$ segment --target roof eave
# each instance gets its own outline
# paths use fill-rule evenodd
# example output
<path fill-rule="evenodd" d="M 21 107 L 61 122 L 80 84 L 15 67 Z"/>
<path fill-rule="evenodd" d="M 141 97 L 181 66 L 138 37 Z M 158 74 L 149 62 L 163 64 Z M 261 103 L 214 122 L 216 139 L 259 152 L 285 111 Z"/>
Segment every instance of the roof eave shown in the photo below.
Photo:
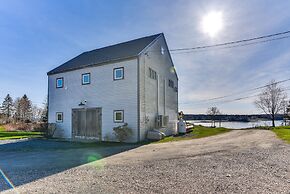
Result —
<path fill-rule="evenodd" d="M 53 72 L 53 70 L 48 72 L 47 71 L 47 76 L 63 73 L 77 70 L 82 69 L 88 68 L 91 67 L 106 65 L 106 64 L 116 62 L 128 60 L 137 58 L 138 56 L 139 55 L 134 55 L 132 56 L 123 58 L 113 59 L 115 60 L 110 60 L 95 64 L 90 64 L 85 66 L 74 68 L 68 69 L 61 71 Z"/>

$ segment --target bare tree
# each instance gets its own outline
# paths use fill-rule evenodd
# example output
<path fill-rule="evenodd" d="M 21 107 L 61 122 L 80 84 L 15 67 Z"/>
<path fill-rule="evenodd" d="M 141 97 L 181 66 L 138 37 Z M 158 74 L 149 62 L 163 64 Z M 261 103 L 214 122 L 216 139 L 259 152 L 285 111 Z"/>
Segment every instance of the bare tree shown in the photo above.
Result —
<path fill-rule="evenodd" d="M 275 127 L 275 115 L 283 111 L 284 109 L 287 96 L 285 92 L 282 88 L 278 86 L 277 82 L 274 80 L 273 79 L 259 95 L 258 99 L 255 102 L 256 106 L 260 109 L 266 114 L 270 116 L 272 121 L 272 126 Z"/>
<path fill-rule="evenodd" d="M 38 122 L 42 119 L 42 115 L 43 109 L 39 107 L 36 105 L 32 105 L 31 111 L 32 115 L 32 121 L 37 122 Z"/>
<path fill-rule="evenodd" d="M 27 95 L 25 95 L 21 98 L 17 98 L 15 101 L 15 117 L 17 121 L 28 122 L 26 121 L 31 121 L 32 115 L 32 104 L 30 100 L 28 99 Z"/>
<path fill-rule="evenodd" d="M 42 122 L 43 122 L 47 123 L 48 121 L 48 101 L 46 97 L 44 103 L 43 101 L 43 106 L 41 118 Z"/>
<path fill-rule="evenodd" d="M 289 100 L 287 107 L 286 106 L 285 119 L 285 125 L 290 125 L 290 102 Z"/>
<path fill-rule="evenodd" d="M 213 125 L 213 127 L 215 127 L 216 115 L 220 114 L 220 112 L 218 108 L 216 107 L 210 107 L 209 109 L 208 107 L 207 114 L 211 116 L 211 120 Z"/>

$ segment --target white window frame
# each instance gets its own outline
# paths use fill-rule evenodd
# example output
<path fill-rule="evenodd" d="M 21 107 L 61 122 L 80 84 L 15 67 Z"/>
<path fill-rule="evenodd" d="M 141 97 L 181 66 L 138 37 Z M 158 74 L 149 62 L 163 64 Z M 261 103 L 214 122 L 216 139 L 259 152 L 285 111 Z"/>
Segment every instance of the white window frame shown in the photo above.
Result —
<path fill-rule="evenodd" d="M 91 74 L 89 73 L 85 73 L 83 74 L 82 75 L 82 85 L 87 85 L 91 83 Z M 84 77 L 87 76 L 88 76 L 88 82 L 85 82 Z"/>
<path fill-rule="evenodd" d="M 56 112 L 56 122 L 58 123 L 62 123 L 63 121 L 63 112 Z M 61 115 L 61 119 L 59 120 L 58 116 Z"/>
<path fill-rule="evenodd" d="M 117 123 L 123 123 L 124 121 L 124 110 L 114 110 L 114 122 Z M 118 117 L 116 115 L 119 113 L 123 114 L 122 115 L 122 120 L 117 120 L 116 118 Z"/>
<path fill-rule="evenodd" d="M 64 86 L 64 78 L 62 77 L 58 77 L 60 78 L 56 78 L 56 88 L 63 88 Z M 62 83 L 60 87 L 58 84 L 59 82 L 57 81 L 61 80 L 62 82 L 60 83 Z"/>
<path fill-rule="evenodd" d="M 124 79 L 124 67 L 117 67 L 119 68 L 114 68 L 113 71 L 113 79 L 116 80 L 120 80 Z M 118 71 L 121 70 L 122 72 L 122 77 L 116 77 L 117 74 L 115 73 Z"/>

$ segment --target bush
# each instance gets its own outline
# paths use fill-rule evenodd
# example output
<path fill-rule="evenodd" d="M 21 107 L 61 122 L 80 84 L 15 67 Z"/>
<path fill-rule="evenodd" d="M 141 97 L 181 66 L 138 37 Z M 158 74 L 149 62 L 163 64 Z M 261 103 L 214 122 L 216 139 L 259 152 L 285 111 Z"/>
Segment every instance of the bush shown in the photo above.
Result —
<path fill-rule="evenodd" d="M 45 123 L 12 123 L 4 125 L 4 128 L 8 131 L 33 131 L 44 132 L 46 130 L 47 126 L 47 124 Z"/>
<path fill-rule="evenodd" d="M 121 142 L 122 142 L 128 139 L 132 134 L 132 129 L 128 127 L 128 125 L 126 122 L 125 124 L 120 126 L 116 127 L 113 128 L 114 132 L 115 135 L 117 139 Z"/>

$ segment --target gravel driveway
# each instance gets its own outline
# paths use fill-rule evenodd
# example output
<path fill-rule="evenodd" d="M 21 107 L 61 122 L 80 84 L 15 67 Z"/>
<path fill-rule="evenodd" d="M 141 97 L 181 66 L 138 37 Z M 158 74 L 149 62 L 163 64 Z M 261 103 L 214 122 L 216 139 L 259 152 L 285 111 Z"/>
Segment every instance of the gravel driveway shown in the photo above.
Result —
<path fill-rule="evenodd" d="M 151 144 L 110 156 L 104 159 L 84 165 L 72 168 L 59 173 L 48 176 L 23 185 L 16 189 L 21 193 L 285 193 L 290 194 L 290 146 L 277 139 L 274 133 L 264 130 L 236 130 L 224 134 L 200 139 L 167 143 L 159 144 Z M 11 190 L 6 193 L 14 193 Z"/>

